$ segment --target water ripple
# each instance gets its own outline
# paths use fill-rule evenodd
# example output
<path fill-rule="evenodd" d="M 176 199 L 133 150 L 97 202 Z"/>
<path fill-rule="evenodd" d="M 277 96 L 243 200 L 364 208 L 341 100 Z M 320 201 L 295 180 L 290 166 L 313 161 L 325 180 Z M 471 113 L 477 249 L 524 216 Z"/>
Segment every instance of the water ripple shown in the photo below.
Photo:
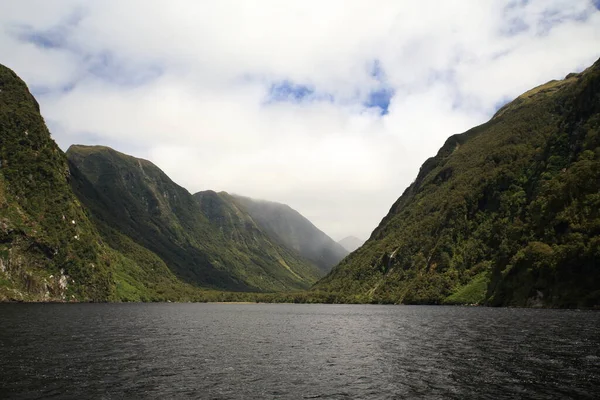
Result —
<path fill-rule="evenodd" d="M 281 399 L 490 399 L 513 398 L 548 399 L 595 399 L 600 392 L 600 313 L 560 310 L 495 309 L 466 307 L 294 305 L 149 304 L 1 304 L 0 309 L 0 397 L 23 399 L 51 398 L 116 398 Z"/>

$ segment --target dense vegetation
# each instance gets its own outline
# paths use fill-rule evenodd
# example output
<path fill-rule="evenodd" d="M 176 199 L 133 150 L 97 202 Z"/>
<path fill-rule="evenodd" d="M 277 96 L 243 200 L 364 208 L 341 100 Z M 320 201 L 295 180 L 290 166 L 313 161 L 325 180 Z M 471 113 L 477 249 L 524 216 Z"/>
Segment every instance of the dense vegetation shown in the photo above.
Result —
<path fill-rule="evenodd" d="M 72 146 L 66 157 L 54 143 L 25 84 L 10 70 L 0 65 L 0 300 L 38 301 L 211 301 L 444 304 L 478 304 L 520 306 L 600 307 L 600 61 L 585 71 L 535 88 L 500 109 L 489 122 L 448 139 L 437 155 L 426 161 L 418 174 L 363 246 L 348 256 L 310 291 L 304 291 L 347 253 L 296 211 L 284 205 L 207 191 L 192 196 L 151 163 L 99 146 Z"/>
<path fill-rule="evenodd" d="M 327 273 L 347 255 L 348 251 L 312 224 L 309 220 L 287 205 L 263 200 L 258 200 L 236 195 L 231 198 L 242 208 L 246 210 L 249 214 L 265 232 L 276 240 L 282 245 L 295 251 L 304 258 L 317 265 L 323 274 Z"/>
<path fill-rule="evenodd" d="M 107 243 L 132 259 L 134 254 L 144 254 L 144 258 L 151 257 L 139 247 L 146 249 L 162 260 L 160 271 L 166 271 L 164 265 L 183 281 L 200 287 L 238 291 L 273 291 L 308 288 L 320 275 L 315 267 L 291 251 L 272 242 L 247 215 L 234 204 L 230 196 L 211 192 L 198 193 L 195 198 L 186 190 L 176 184 L 151 162 L 126 155 L 103 146 L 71 146 L 67 152 L 71 168 L 73 190 L 89 210 Z M 132 248 L 127 239 L 139 248 Z M 143 260 L 138 256 L 138 266 Z"/>
<path fill-rule="evenodd" d="M 39 106 L 22 81 L 8 68 L 0 66 L 0 300 L 47 301 L 210 301 L 245 296 L 239 292 L 221 293 L 217 289 L 257 291 L 299 290 L 307 288 L 322 275 L 313 264 L 269 238 L 227 194 L 208 193 L 195 199 L 184 189 L 175 184 L 150 162 L 133 158 L 104 147 L 74 146 L 67 158 L 51 138 L 39 111 Z"/>
<path fill-rule="evenodd" d="M 300 282 L 308 281 L 312 284 L 325 275 L 308 259 L 304 258 L 292 248 L 280 243 L 277 238 L 267 233 L 265 229 L 257 223 L 245 208 L 241 206 L 235 201 L 235 197 L 225 192 L 204 191 L 194 194 L 194 197 L 199 204 L 203 213 L 213 226 L 218 229 L 220 235 L 228 241 L 240 253 L 248 254 L 256 264 L 267 270 L 271 269 L 273 273 L 283 279 L 290 273 Z M 272 268 L 269 263 L 275 264 L 278 268 Z M 302 286 L 306 287 L 302 282 Z"/>
<path fill-rule="evenodd" d="M 345 301 L 433 304 L 471 303 L 520 306 L 590 307 L 600 305 L 600 60 L 581 74 L 569 74 L 565 80 L 549 82 L 524 94 L 498 111 L 490 121 L 462 134 L 450 137 L 437 155 L 424 163 L 416 179 L 400 197 L 363 247 L 350 255 L 316 286 L 319 290 L 334 292 Z"/>
<path fill-rule="evenodd" d="M 109 265 L 110 251 L 100 244 L 100 238 L 68 185 L 69 171 L 66 158 L 52 139 L 39 112 L 39 106 L 21 79 L 12 70 L 0 65 L 0 299 L 31 300 L 73 299 L 84 300 L 107 300 L 112 294 L 111 277 Z"/>
<path fill-rule="evenodd" d="M 70 184 L 77 180 L 78 175 L 72 176 L 65 156 L 52 139 L 39 112 L 39 106 L 22 81 L 8 68 L 0 66 L 0 300 L 35 301 L 57 301 L 184 300 L 201 297 L 198 289 L 181 283 L 158 257 L 121 234 L 101 235 L 97 228 L 107 231 L 106 225 L 93 223 L 73 192 Z M 108 247 L 106 237 L 111 239 Z"/>

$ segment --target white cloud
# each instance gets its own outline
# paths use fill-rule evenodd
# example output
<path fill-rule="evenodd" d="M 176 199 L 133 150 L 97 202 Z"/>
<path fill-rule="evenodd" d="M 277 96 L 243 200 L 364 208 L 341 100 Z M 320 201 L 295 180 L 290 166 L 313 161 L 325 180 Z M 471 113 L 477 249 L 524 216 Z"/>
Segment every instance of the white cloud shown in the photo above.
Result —
<path fill-rule="evenodd" d="M 372 2 L 366 1 L 198 1 L 106 1 L 98 2 L 68 1 L 25 1 L 0 3 L 0 42 L 5 62 L 32 86 L 50 90 L 37 98 L 59 144 L 64 148 L 73 143 L 100 143 L 152 160 L 174 180 L 193 192 L 205 189 L 221 190 L 288 203 L 336 239 L 351 234 L 366 238 L 416 174 L 422 162 L 437 151 L 447 137 L 487 120 L 499 102 L 513 97 L 534 86 L 590 65 L 600 54 L 600 12 L 587 0 L 467 1 Z M 331 95 L 335 101 L 267 102 L 270 85 L 284 80 L 316 89 L 317 93 Z M 386 75 L 386 84 L 396 91 L 385 117 L 362 103 L 383 84 L 370 74 L 376 59 Z M 61 41 L 49 49 L 19 39 L 19 33 L 35 32 L 42 37 L 58 30 Z M 72 84 L 72 90 L 58 90 Z"/>

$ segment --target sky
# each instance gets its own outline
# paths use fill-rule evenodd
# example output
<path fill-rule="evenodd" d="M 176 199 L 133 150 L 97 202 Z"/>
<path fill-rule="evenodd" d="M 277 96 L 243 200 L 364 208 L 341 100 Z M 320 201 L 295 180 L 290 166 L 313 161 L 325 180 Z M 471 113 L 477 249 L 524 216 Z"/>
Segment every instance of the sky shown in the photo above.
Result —
<path fill-rule="evenodd" d="M 422 162 L 435 154 L 447 138 L 484 122 L 502 105 L 531 88 L 589 66 L 600 57 L 600 0 L 426 0 L 414 1 L 384 0 L 255 0 L 186 1 L 128 0 L 79 1 L 71 0 L 0 0 L 0 63 L 12 68 L 27 84 L 38 100 L 53 137 L 64 151 L 72 144 L 101 144 L 151 161 L 191 193 L 211 189 L 289 204 L 335 240 L 351 235 L 366 239 L 416 175 Z"/>

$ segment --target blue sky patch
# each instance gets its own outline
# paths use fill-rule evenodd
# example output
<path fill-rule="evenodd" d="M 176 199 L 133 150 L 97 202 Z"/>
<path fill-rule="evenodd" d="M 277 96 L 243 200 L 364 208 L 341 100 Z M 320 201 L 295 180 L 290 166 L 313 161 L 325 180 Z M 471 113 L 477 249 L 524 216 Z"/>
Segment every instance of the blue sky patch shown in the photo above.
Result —
<path fill-rule="evenodd" d="M 240 77 L 240 83 L 262 82 L 265 86 L 267 92 L 264 105 L 284 102 L 297 104 L 306 103 L 322 102 L 335 103 L 339 105 L 355 107 L 357 104 L 368 109 L 375 109 L 382 116 L 389 113 L 389 105 L 395 93 L 395 89 L 391 87 L 387 81 L 387 77 L 383 68 L 379 60 L 375 60 L 367 64 L 367 68 L 365 72 L 374 79 L 371 90 L 365 93 L 360 91 L 358 87 L 354 89 L 356 94 L 341 98 L 337 97 L 332 94 L 320 90 L 312 84 L 302 83 L 298 83 L 288 79 L 272 81 L 263 76 L 250 74 Z"/>
<path fill-rule="evenodd" d="M 363 106 L 370 108 L 379 108 L 380 115 L 387 115 L 389 112 L 389 105 L 396 91 L 389 85 L 385 71 L 379 59 L 372 60 L 369 70 L 369 75 L 375 79 L 378 83 L 378 87 L 372 90 L 368 94 L 367 99 L 363 102 Z"/>
<path fill-rule="evenodd" d="M 334 97 L 331 93 L 320 92 L 312 85 L 295 83 L 290 80 L 281 80 L 270 84 L 267 95 L 266 104 L 270 104 L 278 102 L 289 102 L 293 103 L 314 102 L 324 101 L 325 102 L 334 102 Z"/>
<path fill-rule="evenodd" d="M 380 109 L 380 115 L 387 115 L 389 112 L 389 107 L 391 100 L 396 92 L 391 88 L 384 88 L 370 92 L 367 100 L 364 104 L 365 107 L 370 108 L 374 108 L 376 107 Z"/>
<path fill-rule="evenodd" d="M 269 99 L 272 101 L 282 101 L 299 102 L 315 93 L 315 89 L 311 86 L 300 84 L 296 84 L 288 80 L 284 80 L 272 84 L 269 89 Z"/>

